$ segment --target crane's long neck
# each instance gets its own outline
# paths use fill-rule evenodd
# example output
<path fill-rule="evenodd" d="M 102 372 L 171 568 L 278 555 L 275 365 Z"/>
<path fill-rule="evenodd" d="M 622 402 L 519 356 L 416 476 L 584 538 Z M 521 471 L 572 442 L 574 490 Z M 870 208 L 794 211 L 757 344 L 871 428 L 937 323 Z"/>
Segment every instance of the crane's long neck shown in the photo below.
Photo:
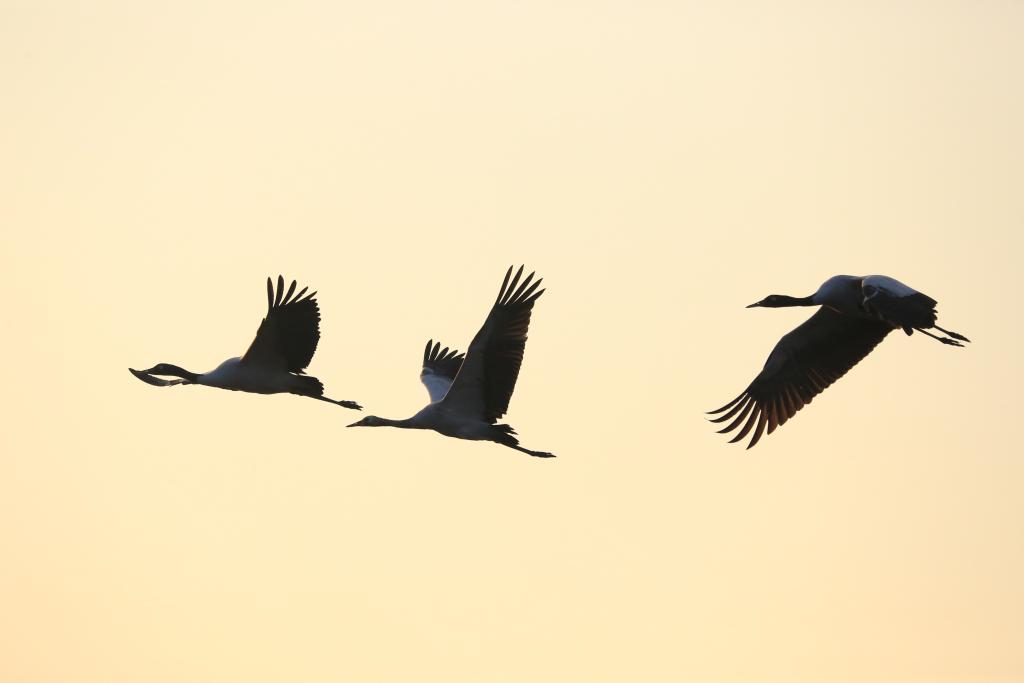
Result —
<path fill-rule="evenodd" d="M 201 381 L 202 375 L 197 374 L 186 370 L 176 365 L 166 364 L 165 367 L 168 372 L 162 373 L 164 374 L 178 377 L 188 382 L 196 384 L 202 383 Z"/>
<path fill-rule="evenodd" d="M 408 418 L 400 420 L 396 420 L 378 417 L 377 419 L 380 421 L 380 426 L 387 426 L 399 428 L 406 428 L 413 429 L 422 428 L 422 425 L 416 422 L 414 418 Z"/>
<path fill-rule="evenodd" d="M 818 305 L 820 302 L 815 302 L 815 295 L 811 295 L 806 297 L 795 297 L 784 295 L 779 295 L 779 301 L 778 306 L 783 307 L 810 306 Z"/>

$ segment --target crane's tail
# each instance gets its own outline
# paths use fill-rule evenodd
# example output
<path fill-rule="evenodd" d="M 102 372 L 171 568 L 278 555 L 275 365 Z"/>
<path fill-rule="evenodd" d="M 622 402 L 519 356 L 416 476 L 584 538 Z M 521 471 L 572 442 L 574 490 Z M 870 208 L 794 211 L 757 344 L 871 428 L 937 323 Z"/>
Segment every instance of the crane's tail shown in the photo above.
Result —
<path fill-rule="evenodd" d="M 293 388 L 289 389 L 291 393 L 309 397 L 319 397 L 323 395 L 324 389 L 322 382 L 314 376 L 292 374 L 292 381 Z"/>
<path fill-rule="evenodd" d="M 345 400 L 336 400 L 323 396 L 324 388 L 322 382 L 315 377 L 304 375 L 292 375 L 296 387 L 290 392 L 303 396 L 309 397 L 327 402 L 351 409 L 358 410 L 362 410 L 362 406 L 356 402 Z"/>
<path fill-rule="evenodd" d="M 501 424 L 495 424 L 491 426 L 492 440 L 503 445 L 511 447 L 517 446 L 519 442 L 516 436 L 516 431 L 511 425 Z"/>

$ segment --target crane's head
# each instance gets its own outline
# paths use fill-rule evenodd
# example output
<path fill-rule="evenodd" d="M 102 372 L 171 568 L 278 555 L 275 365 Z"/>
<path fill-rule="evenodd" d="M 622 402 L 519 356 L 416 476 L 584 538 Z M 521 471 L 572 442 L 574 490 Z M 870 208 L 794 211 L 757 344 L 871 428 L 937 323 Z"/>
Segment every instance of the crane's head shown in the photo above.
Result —
<path fill-rule="evenodd" d="M 164 363 L 160 363 L 147 370 L 141 371 L 129 368 L 130 371 L 134 376 L 142 381 L 155 386 L 168 386 L 186 383 L 196 383 L 199 376 L 172 364 Z M 177 377 L 181 379 L 171 381 L 158 378 L 154 375 Z"/>
<path fill-rule="evenodd" d="M 356 422 L 346 426 L 349 427 L 368 427 L 385 426 L 389 423 L 381 418 L 373 415 L 369 415 Z"/>
<path fill-rule="evenodd" d="M 180 376 L 178 372 L 182 369 L 167 363 L 160 363 L 149 369 L 140 371 L 149 375 Z"/>

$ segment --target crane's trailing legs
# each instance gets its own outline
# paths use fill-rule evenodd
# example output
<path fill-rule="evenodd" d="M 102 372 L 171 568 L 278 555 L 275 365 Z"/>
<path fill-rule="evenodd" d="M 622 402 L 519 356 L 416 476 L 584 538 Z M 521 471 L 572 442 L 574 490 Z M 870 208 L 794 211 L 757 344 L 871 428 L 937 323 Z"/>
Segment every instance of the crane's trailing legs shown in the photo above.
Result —
<path fill-rule="evenodd" d="M 527 454 L 534 457 L 543 458 L 552 458 L 557 457 L 553 454 L 548 452 L 543 452 L 531 450 L 517 445 L 511 445 L 510 447 L 516 450 Z"/>
<path fill-rule="evenodd" d="M 336 400 L 320 395 L 313 395 L 309 397 L 347 408 L 357 410 L 362 410 L 362 406 L 356 402 L 345 400 Z"/>
<path fill-rule="evenodd" d="M 970 342 L 970 340 L 963 336 L 957 333 L 948 331 L 936 326 L 933 328 L 937 329 L 953 338 L 944 337 L 933 334 L 922 328 L 913 328 L 927 336 L 937 340 L 944 344 L 959 347 L 965 346 L 960 341 Z"/>

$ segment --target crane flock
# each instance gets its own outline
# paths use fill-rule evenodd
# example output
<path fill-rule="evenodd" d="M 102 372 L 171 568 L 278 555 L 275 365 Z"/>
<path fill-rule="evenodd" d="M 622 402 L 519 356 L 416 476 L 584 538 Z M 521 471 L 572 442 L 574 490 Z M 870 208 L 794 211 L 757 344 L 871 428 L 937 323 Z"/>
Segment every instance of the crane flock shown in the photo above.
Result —
<path fill-rule="evenodd" d="M 797 412 L 867 356 L 894 329 L 910 335 L 916 331 L 949 346 L 962 347 L 968 338 L 937 325 L 936 300 L 890 277 L 837 275 L 826 280 L 812 295 L 801 297 L 774 294 L 746 307 L 818 306 L 816 313 L 777 342 L 761 371 L 738 397 L 710 413 L 712 423 L 727 423 L 719 433 L 737 432 L 730 442 L 738 442 L 751 435 L 747 449 L 795 416 Z M 430 403 L 410 418 L 396 420 L 369 415 L 347 427 L 382 427 L 432 430 L 449 437 L 477 441 L 490 441 L 538 458 L 554 458 L 554 454 L 522 447 L 512 426 L 497 423 L 507 412 L 523 360 L 532 311 L 543 291 L 533 272 L 523 277 L 524 267 L 509 267 L 489 313 L 464 354 L 430 340 L 424 349 L 420 379 L 428 392 Z M 360 411 L 358 402 L 326 398 L 322 382 L 305 373 L 318 346 L 320 314 L 315 292 L 298 291 L 294 279 L 285 292 L 285 279 L 279 275 L 276 284 L 267 278 L 267 313 L 245 355 L 228 359 L 208 373 L 194 373 L 164 362 L 145 370 L 128 369 L 139 380 L 157 387 L 193 384 L 259 394 L 289 393 Z"/>

